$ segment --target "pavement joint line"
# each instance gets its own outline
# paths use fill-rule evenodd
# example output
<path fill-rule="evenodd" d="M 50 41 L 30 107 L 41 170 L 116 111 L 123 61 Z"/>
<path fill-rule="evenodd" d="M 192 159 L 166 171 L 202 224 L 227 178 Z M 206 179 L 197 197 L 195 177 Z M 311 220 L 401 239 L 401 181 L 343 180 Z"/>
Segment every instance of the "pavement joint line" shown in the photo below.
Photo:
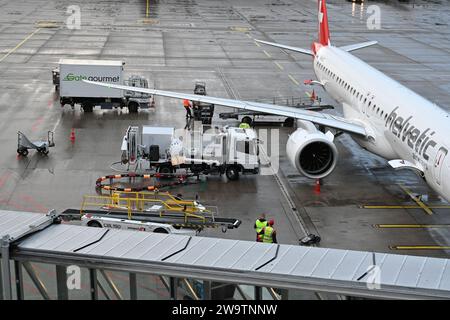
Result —
<path fill-rule="evenodd" d="M 290 74 L 288 74 L 288 76 L 292 81 L 293 82 L 295 83 L 293 84 L 300 85 L 298 81 Z"/>
<path fill-rule="evenodd" d="M 18 44 L 1 58 L 0 59 L 0 63 L 13 53 L 19 48 L 27 41 L 38 32 L 43 28 L 38 28 L 30 34 Z"/>
<path fill-rule="evenodd" d="M 410 190 L 405 187 L 401 185 L 399 185 L 402 190 L 410 196 L 412 200 L 416 202 L 428 215 L 433 215 L 433 213 L 431 209 L 420 200 L 420 199 L 413 195 L 413 194 Z"/>
<path fill-rule="evenodd" d="M 264 148 L 260 145 L 260 154 L 264 159 L 268 163 L 270 164 L 270 169 L 272 172 L 275 180 L 279 187 L 281 192 L 285 198 L 290 207 L 291 212 L 297 221 L 299 225 L 301 230 L 306 237 L 310 233 L 303 219 L 298 212 L 299 212 L 295 203 L 291 197 L 286 187 L 276 171 L 271 164 L 270 160 Z"/>
<path fill-rule="evenodd" d="M 450 224 L 402 224 L 376 224 L 372 226 L 378 228 L 385 228 L 387 229 L 392 228 L 394 229 L 399 228 L 414 228 L 418 229 L 429 228 L 450 228 Z"/>
<path fill-rule="evenodd" d="M 274 62 L 280 70 L 284 70 L 283 66 L 278 63 L 279 62 L 274 61 Z"/>
<path fill-rule="evenodd" d="M 390 246 L 388 247 L 392 250 L 450 250 L 450 246 L 445 246 L 427 245 L 401 245 L 397 246 Z"/>

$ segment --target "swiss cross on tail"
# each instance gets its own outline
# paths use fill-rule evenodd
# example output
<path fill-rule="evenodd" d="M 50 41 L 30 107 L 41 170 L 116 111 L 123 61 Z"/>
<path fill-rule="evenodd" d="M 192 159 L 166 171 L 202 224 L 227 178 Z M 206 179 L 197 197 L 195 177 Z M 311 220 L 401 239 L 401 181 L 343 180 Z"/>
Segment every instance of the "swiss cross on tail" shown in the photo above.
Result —
<path fill-rule="evenodd" d="M 319 27 L 319 38 L 318 40 L 321 45 L 326 46 L 330 44 L 330 40 L 328 22 L 327 12 L 326 5 L 326 0 L 319 0 L 319 5 L 318 9 L 319 11 L 318 15 Z"/>

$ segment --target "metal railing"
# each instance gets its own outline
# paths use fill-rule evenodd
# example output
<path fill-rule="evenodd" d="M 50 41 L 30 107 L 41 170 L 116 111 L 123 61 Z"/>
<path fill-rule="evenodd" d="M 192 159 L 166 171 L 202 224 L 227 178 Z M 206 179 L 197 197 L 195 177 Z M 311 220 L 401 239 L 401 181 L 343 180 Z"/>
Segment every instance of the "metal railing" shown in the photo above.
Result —
<path fill-rule="evenodd" d="M 144 192 L 113 192 L 110 196 L 84 195 L 80 210 L 80 214 L 84 214 L 87 207 L 106 207 L 109 209 L 115 209 L 126 210 L 128 214 L 128 219 L 132 219 L 132 215 L 134 211 L 145 212 L 148 207 L 154 205 L 158 205 L 162 207 L 159 211 L 160 218 L 161 217 L 168 213 L 182 214 L 184 218 L 184 222 L 187 223 L 189 219 L 196 219 L 205 222 L 208 217 L 211 217 L 214 221 L 214 216 L 213 212 L 207 209 L 200 209 L 194 200 L 185 200 L 179 199 L 167 192 L 163 193 L 157 192 L 152 193 Z"/>

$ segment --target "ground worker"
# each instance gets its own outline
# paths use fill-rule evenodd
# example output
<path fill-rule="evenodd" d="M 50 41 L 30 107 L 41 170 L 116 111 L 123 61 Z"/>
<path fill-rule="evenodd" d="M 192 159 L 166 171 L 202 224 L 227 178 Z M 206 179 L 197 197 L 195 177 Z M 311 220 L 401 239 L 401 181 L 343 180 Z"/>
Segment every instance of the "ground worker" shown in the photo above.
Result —
<path fill-rule="evenodd" d="M 184 99 L 183 101 L 183 105 L 186 110 L 186 119 L 191 118 L 192 118 L 191 108 L 191 104 L 189 100 L 188 99 Z"/>
<path fill-rule="evenodd" d="M 270 221 L 269 219 L 268 225 L 262 229 L 260 233 L 262 236 L 262 242 L 267 243 L 277 243 L 276 232 L 274 228 L 273 229 L 274 221 L 272 218 Z"/>
<path fill-rule="evenodd" d="M 256 241 L 258 242 L 262 242 L 262 235 L 260 234 L 263 228 L 267 226 L 267 223 L 266 216 L 263 212 L 258 218 L 255 223 L 254 228 L 256 232 Z"/>
<path fill-rule="evenodd" d="M 245 129 L 249 129 L 251 128 L 249 124 L 245 122 L 241 122 L 239 126 L 239 128 Z"/>

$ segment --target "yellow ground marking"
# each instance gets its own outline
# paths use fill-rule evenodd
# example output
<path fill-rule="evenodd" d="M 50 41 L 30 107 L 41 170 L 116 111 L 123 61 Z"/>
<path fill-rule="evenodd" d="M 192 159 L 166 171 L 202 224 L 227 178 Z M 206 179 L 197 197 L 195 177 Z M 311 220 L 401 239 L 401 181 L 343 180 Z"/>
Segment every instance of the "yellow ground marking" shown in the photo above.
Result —
<path fill-rule="evenodd" d="M 274 61 L 274 62 L 280 70 L 284 70 L 283 66 L 278 63 L 279 62 Z"/>
<path fill-rule="evenodd" d="M 271 58 L 272 56 L 265 50 L 263 50 L 264 54 L 268 57 Z"/>
<path fill-rule="evenodd" d="M 251 30 L 251 28 L 247 27 L 233 26 L 229 28 L 233 31 L 243 32 L 247 32 Z"/>
<path fill-rule="evenodd" d="M 381 228 L 450 228 L 450 224 L 375 224 L 374 227 Z"/>
<path fill-rule="evenodd" d="M 288 76 L 296 85 L 300 85 L 298 81 L 290 74 L 288 74 Z"/>
<path fill-rule="evenodd" d="M 13 53 L 19 48 L 27 41 L 32 37 L 38 32 L 42 29 L 40 28 L 38 28 L 30 34 L 23 40 L 17 45 L 7 53 L 1 58 L 0 59 L 0 63 Z"/>
<path fill-rule="evenodd" d="M 137 20 L 138 23 L 149 24 L 159 24 L 159 20 L 157 19 L 147 18 L 145 18 L 141 20 Z"/>
<path fill-rule="evenodd" d="M 55 21 L 37 21 L 36 24 L 38 28 L 55 28 L 59 27 L 59 23 Z"/>
<path fill-rule="evenodd" d="M 400 246 L 390 246 L 389 248 L 392 250 L 450 250 L 450 246 L 443 246 L 425 245 L 404 245 Z"/>
<path fill-rule="evenodd" d="M 411 191 L 405 187 L 401 185 L 400 184 L 400 188 L 411 197 L 412 200 L 417 203 L 417 205 L 421 207 L 428 215 L 432 215 L 433 213 L 431 209 L 420 200 L 420 199 L 413 195 Z"/>
<path fill-rule="evenodd" d="M 421 209 L 423 208 L 417 205 L 362 205 L 361 208 L 366 209 Z M 427 205 L 428 208 L 433 209 L 450 209 L 450 205 Z"/>

